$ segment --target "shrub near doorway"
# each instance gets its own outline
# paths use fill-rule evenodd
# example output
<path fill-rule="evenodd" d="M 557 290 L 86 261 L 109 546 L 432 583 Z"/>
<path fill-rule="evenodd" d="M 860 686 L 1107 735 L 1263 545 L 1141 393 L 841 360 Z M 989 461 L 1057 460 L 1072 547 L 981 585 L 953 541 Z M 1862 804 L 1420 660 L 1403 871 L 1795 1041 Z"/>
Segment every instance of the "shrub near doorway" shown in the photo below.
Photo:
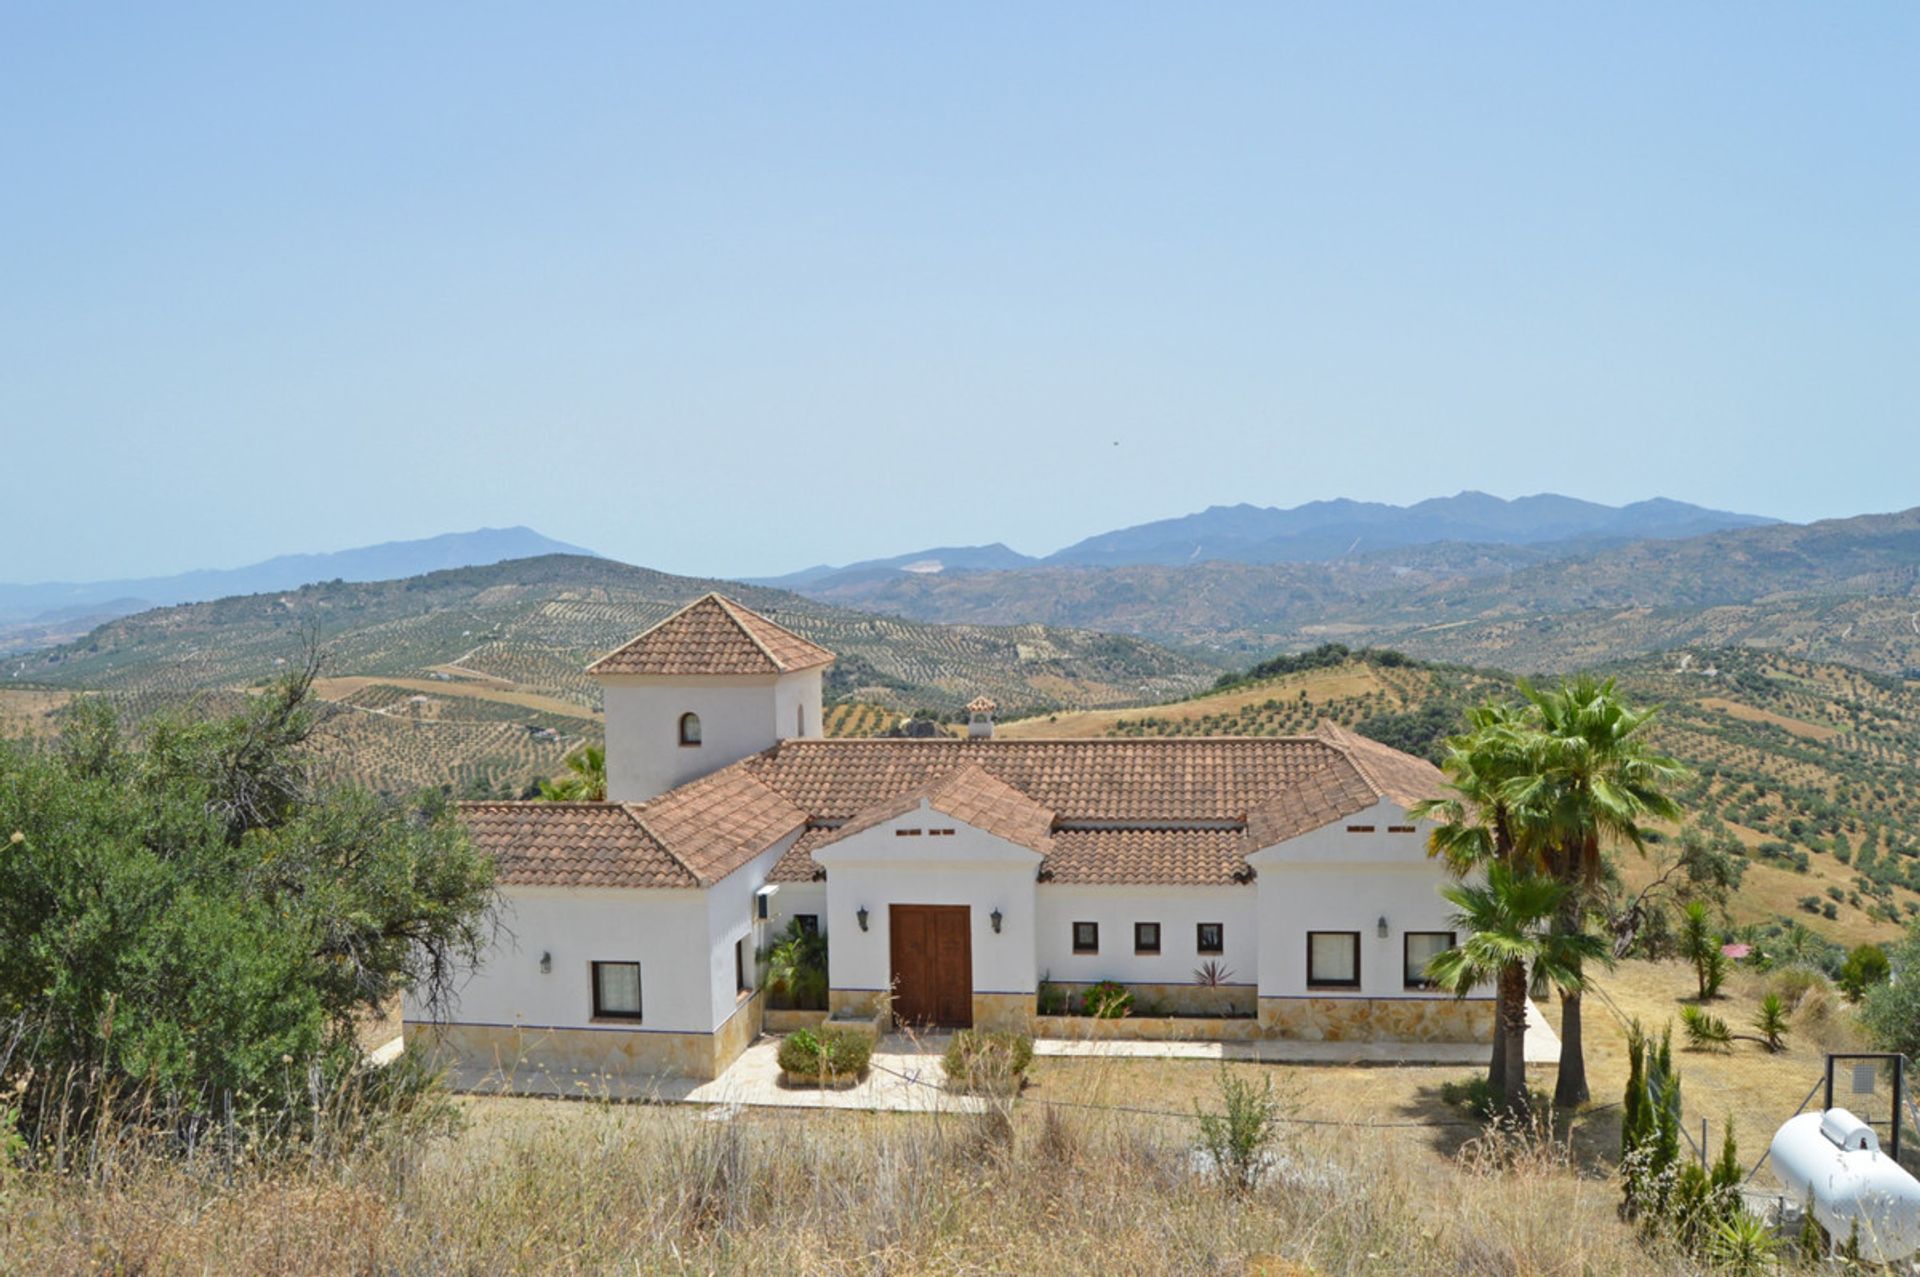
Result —
<path fill-rule="evenodd" d="M 777 1057 L 784 1081 L 791 1086 L 848 1087 L 858 1084 L 867 1072 L 873 1045 L 864 1035 L 844 1029 L 801 1029 L 789 1035 L 781 1044 Z"/>

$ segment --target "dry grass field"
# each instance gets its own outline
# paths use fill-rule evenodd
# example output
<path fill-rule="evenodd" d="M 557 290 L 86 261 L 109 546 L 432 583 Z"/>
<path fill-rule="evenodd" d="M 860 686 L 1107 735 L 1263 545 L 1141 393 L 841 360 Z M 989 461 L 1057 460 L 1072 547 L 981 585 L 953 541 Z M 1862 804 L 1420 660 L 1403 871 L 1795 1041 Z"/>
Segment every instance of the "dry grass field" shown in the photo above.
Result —
<path fill-rule="evenodd" d="M 182 1166 L 93 1150 L 94 1175 L 17 1175 L 0 1181 L 0 1272 L 530 1273 L 1002 1273 L 1499 1274 L 1515 1277 L 1651 1277 L 1705 1274 L 1697 1262 L 1645 1240 L 1616 1214 L 1618 1117 L 1627 1016 L 1655 1027 L 1674 1017 L 1694 988 L 1686 966 L 1633 962 L 1608 975 L 1587 1008 L 1588 1056 L 1597 1103 L 1534 1141 L 1493 1141 L 1441 1092 L 1468 1069 L 1228 1065 L 1237 1075 L 1272 1084 L 1286 1117 L 1268 1175 L 1249 1195 L 1223 1189 L 1196 1159 L 1196 1109 L 1218 1109 L 1220 1065 L 1202 1061 L 1041 1057 L 1021 1098 L 982 1114 L 886 1114 L 800 1109 L 739 1110 L 494 1097 L 460 1097 L 452 1134 L 404 1136 L 340 1157 L 271 1165 L 209 1152 Z M 1845 1044 L 1844 1012 L 1807 1004 L 1780 1055 L 1742 1041 L 1725 1055 L 1678 1051 L 1689 1134 L 1707 1117 L 1715 1146 L 1730 1119 L 1748 1166 L 1818 1078 L 1822 1047 Z M 1738 971 L 1714 1009 L 1741 1024 L 1766 978 Z M 1551 1090 L 1551 1068 L 1535 1070 L 1533 1086 Z"/>

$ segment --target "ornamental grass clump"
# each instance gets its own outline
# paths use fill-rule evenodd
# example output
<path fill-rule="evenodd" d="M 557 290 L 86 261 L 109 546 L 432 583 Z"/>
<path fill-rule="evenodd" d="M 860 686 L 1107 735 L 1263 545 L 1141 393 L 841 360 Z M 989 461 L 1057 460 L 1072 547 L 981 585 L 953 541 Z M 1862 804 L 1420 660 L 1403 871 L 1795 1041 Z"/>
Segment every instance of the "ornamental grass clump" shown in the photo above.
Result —
<path fill-rule="evenodd" d="M 780 1044 L 777 1059 L 786 1080 L 793 1084 L 832 1085 L 852 1085 L 867 1073 L 872 1051 L 872 1042 L 862 1034 L 847 1029 L 801 1029 L 791 1034 Z"/>
<path fill-rule="evenodd" d="M 1024 1087 L 1034 1054 L 1033 1039 L 1028 1035 L 1007 1031 L 963 1029 L 953 1035 L 944 1054 L 943 1063 L 949 1088 L 966 1094 L 1012 1095 Z"/>

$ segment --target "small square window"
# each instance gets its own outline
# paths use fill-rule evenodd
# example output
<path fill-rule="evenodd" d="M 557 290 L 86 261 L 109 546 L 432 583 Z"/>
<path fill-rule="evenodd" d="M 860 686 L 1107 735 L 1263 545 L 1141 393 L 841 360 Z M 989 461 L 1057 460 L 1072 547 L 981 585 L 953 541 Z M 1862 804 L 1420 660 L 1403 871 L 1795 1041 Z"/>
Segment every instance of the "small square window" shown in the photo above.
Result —
<path fill-rule="evenodd" d="M 1308 932 L 1308 967 L 1307 980 L 1309 987 L 1330 988 L 1358 988 L 1360 984 L 1360 934 L 1356 932 Z"/>
<path fill-rule="evenodd" d="M 1429 989 L 1437 987 L 1435 981 L 1426 972 L 1433 959 L 1455 947 L 1455 937 L 1453 932 L 1406 932 L 1403 939 L 1404 973 L 1404 986 L 1408 989 Z"/>
<path fill-rule="evenodd" d="M 593 962 L 591 966 L 592 986 L 592 1010 L 594 1019 L 615 1019 L 640 1020 L 642 1011 L 641 992 L 641 968 L 638 962 Z"/>
<path fill-rule="evenodd" d="M 1161 948 L 1161 928 L 1159 922 L 1136 922 L 1134 926 L 1135 939 L 1134 946 L 1137 954 L 1158 954 Z"/>
<path fill-rule="evenodd" d="M 1224 952 L 1224 928 L 1222 923 L 1197 923 L 1196 949 L 1199 954 L 1219 954 Z"/>
<path fill-rule="evenodd" d="M 1099 931 L 1097 922 L 1074 922 L 1073 927 L 1073 951 L 1077 954 L 1088 954 L 1097 953 L 1099 948 Z"/>
<path fill-rule="evenodd" d="M 815 914 L 796 914 L 793 919 L 797 930 L 801 935 L 817 936 L 820 930 L 819 923 L 819 916 Z"/>

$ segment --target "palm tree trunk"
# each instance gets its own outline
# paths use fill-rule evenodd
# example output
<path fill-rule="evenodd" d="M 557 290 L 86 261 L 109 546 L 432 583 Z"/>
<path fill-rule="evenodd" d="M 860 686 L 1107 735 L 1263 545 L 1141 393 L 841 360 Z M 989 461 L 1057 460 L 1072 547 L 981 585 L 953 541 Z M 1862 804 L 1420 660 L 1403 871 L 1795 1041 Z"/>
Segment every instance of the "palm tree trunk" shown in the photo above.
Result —
<path fill-rule="evenodd" d="M 1500 984 L 1504 996 L 1501 1011 L 1503 1023 L 1503 1050 L 1505 1058 L 1505 1070 L 1501 1092 L 1503 1109 L 1510 1115 L 1523 1117 L 1529 1106 L 1525 1066 L 1524 1045 L 1527 967 L 1522 963 L 1514 962 L 1501 969 Z"/>
<path fill-rule="evenodd" d="M 1505 992 L 1503 983 L 1496 980 L 1495 1017 L 1487 1078 L 1489 1095 L 1504 1095 L 1505 1073 Z"/>
<path fill-rule="evenodd" d="M 1562 992 L 1560 996 L 1561 1014 L 1560 1036 L 1561 1040 L 1558 1074 L 1553 1102 L 1557 1108 L 1572 1109 L 1586 1104 L 1591 1099 L 1585 1068 L 1582 1039 L 1582 995 L 1578 992 Z"/>

